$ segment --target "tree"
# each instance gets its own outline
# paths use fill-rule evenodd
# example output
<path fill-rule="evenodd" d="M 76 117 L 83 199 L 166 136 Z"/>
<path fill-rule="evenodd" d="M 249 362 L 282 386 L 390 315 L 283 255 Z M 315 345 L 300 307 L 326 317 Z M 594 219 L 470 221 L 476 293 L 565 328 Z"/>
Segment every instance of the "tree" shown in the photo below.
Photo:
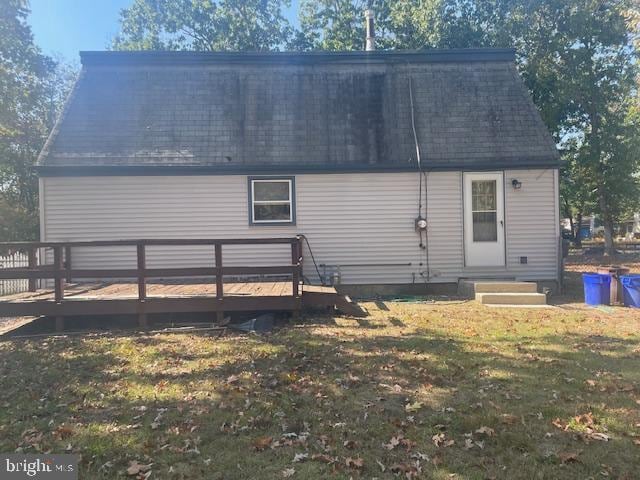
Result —
<path fill-rule="evenodd" d="M 6 0 L 0 4 L 0 57 L 2 61 L 0 69 L 0 223 L 0 240 L 28 240 L 37 238 L 38 224 L 38 183 L 33 166 L 57 115 L 73 75 L 67 67 L 42 54 L 34 44 L 31 31 L 25 20 L 29 12 L 26 0 Z"/>
<path fill-rule="evenodd" d="M 290 5 L 289 0 L 197 0 L 189 1 L 163 0 L 134 0 L 131 6 L 122 10 L 120 14 L 121 32 L 112 43 L 115 50 L 184 50 L 207 51 L 265 51 L 276 50 L 285 45 L 292 34 L 292 30 L 283 13 L 283 8 Z"/>
<path fill-rule="evenodd" d="M 560 191 L 561 209 L 562 216 L 569 219 L 573 240 L 576 247 L 581 248 L 580 232 L 584 216 L 593 214 L 596 209 L 595 188 L 595 181 L 588 175 L 581 159 L 581 147 L 584 139 L 576 136 L 564 142 L 563 160 L 567 163 L 561 171 Z"/>
<path fill-rule="evenodd" d="M 558 90 L 566 99 L 561 112 L 558 131 L 565 135 L 579 133 L 582 137 L 578 147 L 581 177 L 575 178 L 577 182 L 592 183 L 596 199 L 596 211 L 603 222 L 605 238 L 605 253 L 610 256 L 614 254 L 613 235 L 614 224 L 637 200 L 640 195 L 636 174 L 640 167 L 638 152 L 633 150 L 638 134 L 637 126 L 629 117 L 630 101 L 636 93 L 634 89 L 635 67 L 635 52 L 630 43 L 626 12 L 631 5 L 627 1 L 584 1 L 580 10 L 575 5 L 564 12 L 558 25 L 563 40 L 562 47 L 557 49 L 555 66 L 560 83 Z"/>

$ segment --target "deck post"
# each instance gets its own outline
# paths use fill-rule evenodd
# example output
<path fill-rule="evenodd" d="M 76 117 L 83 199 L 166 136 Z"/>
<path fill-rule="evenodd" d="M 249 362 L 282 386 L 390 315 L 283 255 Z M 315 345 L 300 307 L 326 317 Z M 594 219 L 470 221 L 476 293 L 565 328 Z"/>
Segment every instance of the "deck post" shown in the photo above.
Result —
<path fill-rule="evenodd" d="M 145 244 L 141 242 L 137 244 L 137 265 L 138 287 L 138 323 L 140 328 L 147 328 L 147 316 L 145 310 L 146 290 L 146 279 L 145 275 L 146 263 L 146 253 Z"/>
<path fill-rule="evenodd" d="M 223 288 L 223 275 L 222 252 L 222 243 L 215 243 L 215 256 L 216 278 L 216 297 L 218 300 L 222 300 L 224 295 Z"/>
<path fill-rule="evenodd" d="M 53 246 L 54 260 L 54 282 L 55 302 L 58 303 L 62 302 L 64 298 L 64 283 L 63 272 L 64 268 L 63 264 L 62 247 L 58 246 Z"/>
<path fill-rule="evenodd" d="M 53 264 L 55 278 L 54 279 L 54 294 L 55 302 L 59 304 L 64 300 L 64 286 L 63 269 L 64 271 L 62 246 L 54 246 L 53 248 L 54 262 L 54 266 Z M 58 314 L 55 318 L 55 328 L 56 332 L 62 332 L 64 329 L 64 317 Z"/>
<path fill-rule="evenodd" d="M 222 243 L 215 243 L 215 257 L 216 279 L 216 298 L 219 307 L 222 302 L 224 294 L 223 279 L 222 249 Z M 220 309 L 216 309 L 216 320 L 218 324 L 223 323 L 224 319 L 224 311 Z"/>
<path fill-rule="evenodd" d="M 30 247 L 28 251 L 28 268 L 33 269 L 37 268 L 37 260 L 36 251 L 35 247 Z M 35 292 L 37 288 L 37 278 L 28 278 L 28 288 L 30 292 Z"/>
<path fill-rule="evenodd" d="M 66 245 L 65 247 L 64 254 L 65 268 L 67 273 L 66 274 L 66 282 L 71 283 L 72 281 L 71 274 L 72 266 L 71 245 Z"/>

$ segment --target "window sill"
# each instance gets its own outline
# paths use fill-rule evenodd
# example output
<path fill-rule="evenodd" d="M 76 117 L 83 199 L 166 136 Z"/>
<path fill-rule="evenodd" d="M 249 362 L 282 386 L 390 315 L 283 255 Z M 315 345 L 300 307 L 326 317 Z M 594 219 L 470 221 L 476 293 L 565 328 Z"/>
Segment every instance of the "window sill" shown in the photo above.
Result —
<path fill-rule="evenodd" d="M 264 222 L 266 223 L 258 222 L 250 222 L 249 225 L 251 227 L 275 227 L 290 226 L 294 226 L 297 224 L 294 222 L 288 221 L 284 221 L 282 222 Z"/>

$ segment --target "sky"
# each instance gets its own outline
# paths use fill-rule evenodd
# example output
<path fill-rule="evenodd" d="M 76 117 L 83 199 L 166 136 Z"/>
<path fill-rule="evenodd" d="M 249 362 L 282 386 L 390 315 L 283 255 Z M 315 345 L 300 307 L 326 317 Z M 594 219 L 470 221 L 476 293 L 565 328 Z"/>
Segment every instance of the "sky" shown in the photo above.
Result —
<path fill-rule="evenodd" d="M 29 19 L 36 43 L 46 55 L 61 56 L 69 62 L 79 63 L 78 51 L 89 50 L 105 50 L 118 31 L 119 10 L 130 5 L 133 0 L 30 0 L 31 13 Z M 297 1 L 293 0 L 291 8 L 285 13 L 290 21 L 295 23 Z"/>

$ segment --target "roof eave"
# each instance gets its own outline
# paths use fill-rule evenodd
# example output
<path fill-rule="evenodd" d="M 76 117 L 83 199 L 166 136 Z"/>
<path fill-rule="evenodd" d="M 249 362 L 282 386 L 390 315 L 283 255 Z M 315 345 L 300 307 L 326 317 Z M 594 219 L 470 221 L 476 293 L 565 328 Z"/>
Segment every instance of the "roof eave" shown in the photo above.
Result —
<path fill-rule="evenodd" d="M 256 165 L 222 166 L 212 165 L 206 166 L 190 165 L 101 165 L 87 166 L 65 165 L 56 166 L 48 165 L 41 165 L 37 167 L 37 173 L 42 177 L 85 176 L 178 176 L 205 175 L 246 175 L 251 174 L 274 175 L 278 174 L 361 173 L 383 173 L 416 172 L 418 167 L 414 164 L 400 165 L 367 165 Z M 533 159 L 517 164 L 501 161 L 446 163 L 434 163 L 424 166 L 423 171 L 470 171 L 515 170 L 547 168 L 560 168 L 561 162 L 555 157 L 545 159 Z"/>

